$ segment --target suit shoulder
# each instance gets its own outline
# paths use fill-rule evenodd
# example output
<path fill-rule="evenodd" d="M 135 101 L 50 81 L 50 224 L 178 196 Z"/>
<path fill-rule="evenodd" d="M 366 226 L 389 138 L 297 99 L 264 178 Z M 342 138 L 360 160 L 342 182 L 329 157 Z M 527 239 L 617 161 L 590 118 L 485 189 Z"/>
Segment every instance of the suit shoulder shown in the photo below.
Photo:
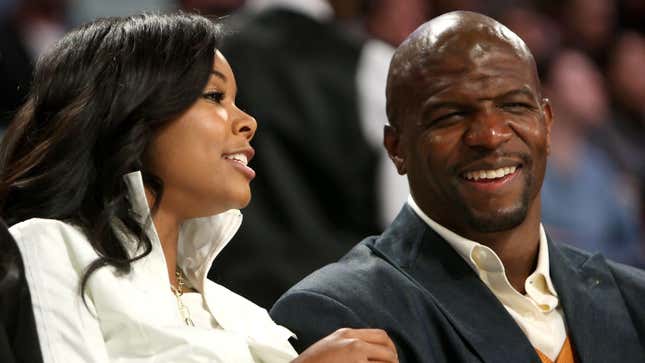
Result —
<path fill-rule="evenodd" d="M 376 256 L 369 247 L 377 237 L 368 237 L 358 244 L 337 262 L 325 266 L 313 272 L 291 288 L 285 295 L 294 294 L 300 292 L 311 292 L 333 297 L 362 296 L 361 292 L 366 293 L 385 280 L 390 276 L 394 278 L 398 275 L 391 265 Z"/>
<path fill-rule="evenodd" d="M 562 243 L 557 243 L 556 246 L 567 258 L 571 259 L 574 263 L 579 261 L 581 263 L 589 259 L 593 254 L 589 252 L 568 244 Z"/>
<path fill-rule="evenodd" d="M 617 282 L 628 282 L 635 287 L 640 286 L 645 290 L 645 270 L 610 260 L 599 254 L 593 254 L 570 245 L 564 244 L 558 244 L 559 249 L 572 261 L 574 265 L 579 265 L 591 259 L 598 261 L 602 261 L 602 264 L 606 266 Z"/>
<path fill-rule="evenodd" d="M 597 257 L 606 264 L 609 270 L 616 279 L 621 280 L 628 279 L 636 283 L 642 285 L 645 289 L 645 270 L 610 260 L 599 254 L 593 254 L 570 245 L 564 244 L 558 244 L 558 246 L 565 255 L 574 262 L 580 261 L 581 263 Z"/>
<path fill-rule="evenodd" d="M 612 261 L 608 259 L 607 263 L 615 279 L 620 282 L 627 283 L 634 288 L 638 288 L 645 292 L 645 270 L 640 269 L 635 267 Z"/>

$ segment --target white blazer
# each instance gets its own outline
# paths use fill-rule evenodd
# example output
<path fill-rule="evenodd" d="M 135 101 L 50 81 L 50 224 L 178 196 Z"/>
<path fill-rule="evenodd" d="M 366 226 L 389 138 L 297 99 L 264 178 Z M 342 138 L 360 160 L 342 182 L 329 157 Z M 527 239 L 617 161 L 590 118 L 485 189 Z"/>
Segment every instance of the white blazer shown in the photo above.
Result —
<path fill-rule="evenodd" d="M 123 275 L 116 273 L 112 267 L 101 268 L 91 275 L 86 288 L 87 308 L 79 295 L 81 278 L 88 265 L 98 257 L 80 228 L 57 220 L 45 219 L 31 219 L 12 226 L 10 231 L 18 243 L 24 262 L 44 362 L 68 363 L 81 362 L 227 362 L 235 363 L 254 362 L 274 363 L 291 361 L 298 355 L 287 341 L 293 334 L 285 328 L 274 323 L 266 311 L 246 299 L 207 279 L 207 274 L 215 258 L 237 231 L 243 217 L 238 210 L 231 210 L 214 216 L 189 220 L 182 225 L 179 238 L 178 264 L 183 270 L 190 285 L 203 294 L 208 308 L 221 329 L 209 329 L 186 326 L 179 312 L 176 299 L 171 290 L 164 256 L 158 236 L 152 222 L 146 231 L 152 243 L 152 250 L 149 255 L 133 263 L 131 273 Z M 139 216 L 149 216 L 141 172 L 124 175 L 133 211 Z M 131 254 L 137 253 L 133 239 L 116 227 Z"/>

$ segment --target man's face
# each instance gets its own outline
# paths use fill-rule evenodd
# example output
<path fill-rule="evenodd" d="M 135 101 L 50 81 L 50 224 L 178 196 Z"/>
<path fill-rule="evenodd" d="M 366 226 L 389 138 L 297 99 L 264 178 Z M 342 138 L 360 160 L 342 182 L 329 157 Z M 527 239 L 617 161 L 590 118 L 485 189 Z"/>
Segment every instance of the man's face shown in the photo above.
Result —
<path fill-rule="evenodd" d="M 536 208 L 539 217 L 539 193 L 545 170 L 551 119 L 550 105 L 540 97 L 539 85 L 529 60 L 519 57 L 511 48 L 502 44 L 493 44 L 489 47 L 473 41 L 473 46 L 440 53 L 435 60 L 429 59 L 409 89 L 414 89 L 410 98 L 414 104 L 400 119 L 396 129 L 387 129 L 385 144 L 400 173 L 407 174 L 414 199 L 431 218 L 465 236 L 477 236 L 483 233 L 506 231 L 522 223 L 531 208 Z"/>

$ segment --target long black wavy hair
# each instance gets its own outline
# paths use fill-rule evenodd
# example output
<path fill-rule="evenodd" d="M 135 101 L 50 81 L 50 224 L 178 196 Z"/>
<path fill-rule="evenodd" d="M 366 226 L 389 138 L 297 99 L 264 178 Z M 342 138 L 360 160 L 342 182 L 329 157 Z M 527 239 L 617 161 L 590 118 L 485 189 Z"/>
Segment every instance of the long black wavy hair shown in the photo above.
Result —
<path fill-rule="evenodd" d="M 166 15 L 146 14 L 127 17 L 100 19 L 72 31 L 59 41 L 37 63 L 30 94 L 8 129 L 0 146 L 0 214 L 9 225 L 31 218 L 47 218 L 63 220 L 81 227 L 99 256 L 88 268 L 81 281 L 81 295 L 91 273 L 106 265 L 114 266 L 120 273 L 129 273 L 132 262 L 149 254 L 152 246 L 141 225 L 132 214 L 123 175 L 141 169 L 146 185 L 156 197 L 157 205 L 163 193 L 163 182 L 147 169 L 146 155 L 148 146 L 157 130 L 189 108 L 201 95 L 211 73 L 214 57 L 222 32 L 219 24 L 199 15 L 179 13 Z M 130 257 L 112 227 L 114 219 L 120 220 L 131 235 L 136 237 L 140 254 Z"/>

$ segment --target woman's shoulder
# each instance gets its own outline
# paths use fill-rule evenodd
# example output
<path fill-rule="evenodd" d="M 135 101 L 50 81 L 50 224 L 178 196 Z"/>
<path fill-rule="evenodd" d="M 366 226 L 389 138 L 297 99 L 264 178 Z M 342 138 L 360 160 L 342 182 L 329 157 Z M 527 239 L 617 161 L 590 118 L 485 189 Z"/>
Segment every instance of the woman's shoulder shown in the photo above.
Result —
<path fill-rule="evenodd" d="M 47 235 L 64 235 L 72 233 L 81 233 L 80 228 L 70 223 L 61 220 L 40 218 L 32 218 L 12 225 L 9 229 L 13 236 L 49 234 Z"/>
<path fill-rule="evenodd" d="M 88 259 L 92 259 L 96 257 L 96 253 L 88 242 L 87 238 L 81 228 L 67 222 L 54 219 L 32 218 L 13 225 L 9 229 L 19 248 L 24 259 L 30 259 L 34 258 L 43 259 L 65 257 L 69 259 L 77 259 L 84 256 Z"/>
<path fill-rule="evenodd" d="M 87 239 L 81 228 L 70 223 L 57 219 L 35 218 L 31 218 L 9 227 L 9 231 L 15 239 L 30 238 L 43 236 L 50 240 L 59 238 L 62 239 Z"/>
<path fill-rule="evenodd" d="M 261 341 L 273 341 L 272 344 L 285 343 L 289 348 L 288 341 L 290 337 L 295 336 L 292 332 L 274 322 L 269 315 L 267 310 L 244 297 L 213 281 L 207 280 L 205 292 L 204 292 L 207 302 L 211 311 L 218 322 L 224 329 L 242 332 L 255 339 Z"/>

